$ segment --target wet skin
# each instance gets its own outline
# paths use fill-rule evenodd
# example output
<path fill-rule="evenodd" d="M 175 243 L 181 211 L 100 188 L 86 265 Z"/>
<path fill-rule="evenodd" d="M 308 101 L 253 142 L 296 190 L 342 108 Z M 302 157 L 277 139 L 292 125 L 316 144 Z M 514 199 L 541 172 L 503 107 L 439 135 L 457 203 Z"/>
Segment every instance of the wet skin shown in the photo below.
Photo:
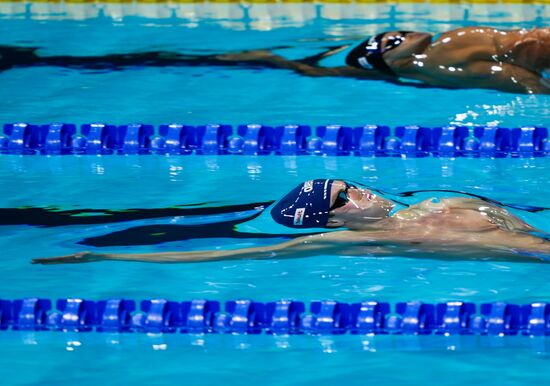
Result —
<path fill-rule="evenodd" d="M 467 27 L 444 33 L 433 41 L 431 34 L 421 33 L 409 34 L 401 45 L 383 54 L 385 61 L 395 73 L 402 77 L 416 79 L 432 85 L 451 87 L 493 88 L 505 91 L 535 93 L 550 93 L 550 81 L 542 77 L 543 72 L 550 71 L 550 28 L 526 30 L 514 30 L 508 31 L 485 27 Z M 382 46 L 390 38 L 400 34 L 398 32 L 389 32 L 383 37 Z"/>
<path fill-rule="evenodd" d="M 329 254 L 359 256 L 397 256 L 454 260 L 472 259 L 532 262 L 550 262 L 550 242 L 531 233 L 537 230 L 504 209 L 480 200 L 464 198 L 454 198 L 424 201 L 389 216 L 393 203 L 375 195 L 369 189 L 347 188 L 347 194 L 349 201 L 331 211 L 327 227 L 344 227 L 348 229 L 301 237 L 277 245 L 231 250 L 223 250 L 134 254 L 103 254 L 83 252 L 68 256 L 34 259 L 32 263 L 43 264 L 77 263 L 107 260 L 170 263 L 249 259 L 294 258 Z M 334 181 L 331 192 L 331 209 L 336 205 L 338 195 L 346 189 L 344 181 Z"/>

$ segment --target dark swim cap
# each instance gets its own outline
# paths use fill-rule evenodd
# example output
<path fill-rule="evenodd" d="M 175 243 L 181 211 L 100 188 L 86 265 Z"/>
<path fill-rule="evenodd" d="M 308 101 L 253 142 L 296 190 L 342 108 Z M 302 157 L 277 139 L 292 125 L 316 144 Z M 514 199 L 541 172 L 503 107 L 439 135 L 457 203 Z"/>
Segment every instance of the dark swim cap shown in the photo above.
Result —
<path fill-rule="evenodd" d="M 271 210 L 271 214 L 274 220 L 278 223 L 289 227 L 300 228 L 325 227 L 328 221 L 330 206 L 330 196 L 333 180 L 329 179 L 317 179 L 304 182 L 295 188 L 281 199 Z"/>
<path fill-rule="evenodd" d="M 346 57 L 346 64 L 352 67 L 367 69 L 374 69 L 386 74 L 393 76 L 397 76 L 396 75 L 383 59 L 383 53 L 384 53 L 396 47 L 404 41 L 407 34 L 411 33 L 411 31 L 398 31 L 402 35 L 389 42 L 383 50 L 381 48 L 381 43 L 383 36 L 388 32 L 381 33 L 364 41 L 352 50 Z"/>

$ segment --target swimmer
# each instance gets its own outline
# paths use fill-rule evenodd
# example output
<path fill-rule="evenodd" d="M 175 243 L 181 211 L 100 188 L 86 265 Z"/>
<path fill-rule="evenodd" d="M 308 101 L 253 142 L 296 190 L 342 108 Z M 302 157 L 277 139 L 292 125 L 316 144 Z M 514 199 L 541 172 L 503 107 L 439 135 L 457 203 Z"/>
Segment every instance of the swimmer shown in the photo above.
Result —
<path fill-rule="evenodd" d="M 268 50 L 256 50 L 234 53 L 199 55 L 160 51 L 92 56 L 41 56 L 36 53 L 36 48 L 5 46 L 0 46 L 0 71 L 18 67 L 43 66 L 57 66 L 70 68 L 96 70 L 118 70 L 130 67 L 153 66 L 157 67 L 178 66 L 224 66 L 254 68 L 287 69 L 305 76 L 318 77 L 349 77 L 362 79 L 381 80 L 401 85 L 455 88 L 484 88 L 516 93 L 531 93 L 550 94 L 550 28 L 541 28 L 513 30 L 503 30 L 487 27 L 466 27 L 443 33 L 436 37 L 426 32 L 398 31 L 385 32 L 369 38 L 350 51 L 345 59 L 346 65 L 335 67 L 325 67 L 318 64 L 322 59 L 347 49 L 348 45 L 332 48 L 328 51 L 298 60 L 289 60 Z M 408 79 L 416 82 L 402 81 Z"/>
<path fill-rule="evenodd" d="M 465 27 L 440 34 L 437 38 L 430 33 L 407 31 L 394 31 L 381 33 L 367 39 L 350 51 L 346 58 L 347 66 L 328 68 L 318 66 L 313 59 L 319 60 L 347 48 L 343 46 L 307 60 L 291 62 L 275 55 L 260 51 L 235 55 L 234 59 L 252 57 L 256 55 L 258 59 L 269 60 L 283 68 L 290 67 L 293 62 L 297 71 L 312 76 L 350 76 L 372 78 L 377 76 L 384 79 L 411 79 L 433 86 L 451 88 L 484 88 L 516 93 L 533 93 L 550 94 L 550 28 L 545 28 L 526 30 L 502 30 L 486 27 Z"/>
<path fill-rule="evenodd" d="M 543 234 L 505 209 L 482 200 L 467 198 L 431 199 L 406 207 L 344 180 L 318 179 L 304 182 L 291 191 L 273 206 L 270 213 L 275 222 L 291 228 L 324 228 L 328 231 L 299 237 L 279 244 L 242 249 L 132 254 L 110 254 L 83 252 L 67 256 L 32 259 L 34 264 L 78 263 L 100 261 L 136 261 L 166 263 L 204 262 L 225 260 L 290 258 L 307 257 L 320 255 L 373 256 L 397 256 L 454 260 L 470 259 L 533 262 L 550 262 L 550 241 L 538 236 Z"/>

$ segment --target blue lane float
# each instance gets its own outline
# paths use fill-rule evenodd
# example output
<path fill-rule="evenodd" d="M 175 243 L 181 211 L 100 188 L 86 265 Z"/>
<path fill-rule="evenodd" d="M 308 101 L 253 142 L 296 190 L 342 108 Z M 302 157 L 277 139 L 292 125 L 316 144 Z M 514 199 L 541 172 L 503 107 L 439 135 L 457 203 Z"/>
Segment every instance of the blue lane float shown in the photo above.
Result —
<path fill-rule="evenodd" d="M 195 154 L 214 155 L 236 154 L 245 155 L 302 155 L 387 157 L 392 156 L 421 157 L 431 156 L 444 157 L 542 157 L 550 154 L 550 141 L 548 128 L 527 126 L 516 128 L 448 126 L 430 128 L 414 125 L 391 127 L 380 125 L 368 125 L 357 127 L 330 125 L 314 127 L 303 125 L 270 126 L 254 124 L 232 126 L 220 124 L 198 125 L 170 124 L 157 126 L 144 124 L 112 125 L 100 123 L 84 124 L 78 129 L 74 124 L 56 123 L 45 125 L 35 125 L 24 123 L 4 124 L 0 140 L 0 153 L 15 154 L 160 154 L 183 155 Z"/>
<path fill-rule="evenodd" d="M 15 300 L 0 300 L 0 329 L 43 331 L 175 333 L 203 334 L 208 333 L 243 334 L 294 334 L 327 335 L 353 334 L 430 335 L 550 336 L 550 303 L 540 302 L 522 305 L 499 302 L 476 304 L 469 302 L 452 302 L 433 304 L 416 301 L 396 303 L 393 307 L 385 302 L 367 301 L 353 304 L 328 300 L 311 302 L 308 308 L 304 302 L 292 300 L 282 300 L 266 303 L 249 300 L 233 300 L 225 302 L 223 309 L 219 301 L 199 300 L 179 302 L 163 299 L 142 300 L 138 311 L 134 300 L 114 299 L 95 301 L 74 298 L 60 299 L 55 303 L 48 299 L 28 298 Z M 52 309 L 52 304 L 56 304 L 56 309 Z"/>

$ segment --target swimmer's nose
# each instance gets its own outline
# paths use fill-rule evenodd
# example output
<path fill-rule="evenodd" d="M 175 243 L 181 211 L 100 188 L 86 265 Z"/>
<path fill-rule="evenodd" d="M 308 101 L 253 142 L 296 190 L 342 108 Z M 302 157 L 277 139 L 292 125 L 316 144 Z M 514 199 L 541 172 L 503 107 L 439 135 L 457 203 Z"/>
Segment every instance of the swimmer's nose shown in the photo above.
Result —
<path fill-rule="evenodd" d="M 370 193 L 368 190 L 365 190 L 354 187 L 349 189 L 348 192 L 349 195 L 353 197 L 350 197 L 355 200 L 360 201 Z"/>

